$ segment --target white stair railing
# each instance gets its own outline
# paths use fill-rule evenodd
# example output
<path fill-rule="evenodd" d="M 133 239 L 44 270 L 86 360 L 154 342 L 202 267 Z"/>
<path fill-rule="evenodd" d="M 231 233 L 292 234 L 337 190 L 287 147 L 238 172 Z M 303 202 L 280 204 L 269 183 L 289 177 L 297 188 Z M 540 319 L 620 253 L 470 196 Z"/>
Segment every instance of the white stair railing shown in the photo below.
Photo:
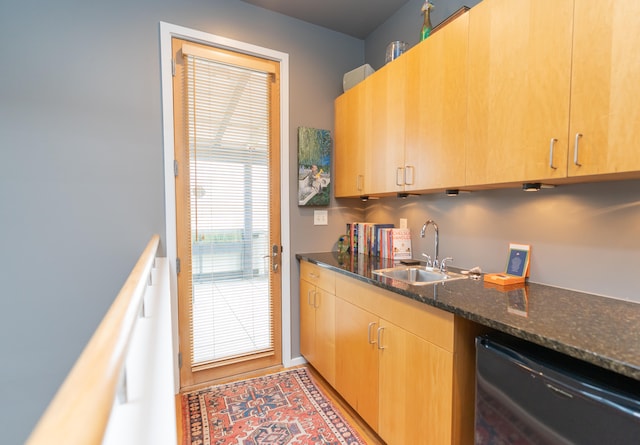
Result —
<path fill-rule="evenodd" d="M 62 444 L 68 445 L 113 444 L 177 444 L 175 407 L 171 321 L 171 305 L 169 287 L 169 267 L 166 258 L 156 258 L 159 236 L 154 234 L 110 308 L 28 439 L 27 445 Z"/>

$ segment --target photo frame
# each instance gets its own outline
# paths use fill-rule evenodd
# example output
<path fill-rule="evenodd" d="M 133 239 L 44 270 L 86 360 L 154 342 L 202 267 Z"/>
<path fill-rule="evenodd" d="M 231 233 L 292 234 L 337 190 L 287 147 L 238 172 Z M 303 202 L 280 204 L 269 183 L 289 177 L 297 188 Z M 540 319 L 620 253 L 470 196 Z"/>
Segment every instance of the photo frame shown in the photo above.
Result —
<path fill-rule="evenodd" d="M 530 246 L 518 244 L 510 244 L 509 257 L 505 273 L 508 275 L 518 277 L 524 277 L 528 275 Z"/>
<path fill-rule="evenodd" d="M 488 273 L 484 275 L 484 281 L 497 284 L 504 286 L 520 283 L 524 283 L 529 275 L 529 270 L 531 250 L 531 245 L 509 243 L 509 252 L 505 271 L 500 273 Z"/>
<path fill-rule="evenodd" d="M 330 202 L 332 138 L 329 130 L 318 129 L 306 127 L 298 127 L 298 206 L 328 206 Z"/>

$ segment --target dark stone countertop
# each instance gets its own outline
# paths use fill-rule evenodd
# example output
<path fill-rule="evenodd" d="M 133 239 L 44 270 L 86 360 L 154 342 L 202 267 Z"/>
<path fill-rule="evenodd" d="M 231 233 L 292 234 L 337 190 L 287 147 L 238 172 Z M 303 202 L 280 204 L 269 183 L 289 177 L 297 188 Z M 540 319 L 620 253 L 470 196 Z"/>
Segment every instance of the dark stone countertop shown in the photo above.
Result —
<path fill-rule="evenodd" d="M 489 327 L 535 343 L 640 381 L 640 304 L 533 283 L 529 283 L 507 291 L 495 285 L 479 280 L 466 279 L 422 286 L 416 286 L 374 275 L 372 270 L 394 266 L 390 260 L 360 255 L 340 255 L 336 252 L 296 254 L 296 257 L 370 284 L 392 291 L 412 299 L 447 311 Z"/>

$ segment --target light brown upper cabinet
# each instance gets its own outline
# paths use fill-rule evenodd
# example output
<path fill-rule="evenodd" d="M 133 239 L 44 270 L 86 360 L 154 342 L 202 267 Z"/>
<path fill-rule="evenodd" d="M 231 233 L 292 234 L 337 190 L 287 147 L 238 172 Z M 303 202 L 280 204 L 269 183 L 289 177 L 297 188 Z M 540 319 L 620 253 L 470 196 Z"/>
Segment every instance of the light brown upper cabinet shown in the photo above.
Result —
<path fill-rule="evenodd" d="M 334 188 L 336 197 L 351 197 L 363 195 L 365 183 L 365 152 L 368 140 L 367 123 L 369 116 L 369 109 L 367 105 L 366 82 L 361 82 L 340 96 L 335 101 L 334 145 L 335 173 Z"/>
<path fill-rule="evenodd" d="M 405 127 L 405 106 L 406 58 L 404 55 L 381 68 L 367 79 L 367 92 L 371 115 L 369 132 L 370 140 L 367 148 L 365 189 L 367 194 L 381 194 L 403 189 L 402 181 L 397 176 L 399 169 L 404 163 Z"/>
<path fill-rule="evenodd" d="M 402 56 L 386 65 L 335 100 L 335 121 L 336 197 L 392 194 L 398 192 L 462 186 L 464 181 L 466 117 L 468 14 L 464 14 Z"/>
<path fill-rule="evenodd" d="M 336 100 L 336 196 L 389 195 L 398 192 L 421 192 L 464 187 L 479 189 L 529 182 L 575 182 L 602 179 L 640 178 L 640 89 L 637 85 L 640 77 L 640 2 L 633 0 L 484 0 Z"/>
<path fill-rule="evenodd" d="M 542 1 L 538 0 L 484 0 L 469 11 L 469 81 L 466 178 L 467 185 L 480 185 L 530 181 L 566 177 L 567 164 L 570 94 L 573 0 Z"/>
<path fill-rule="evenodd" d="M 400 177 L 405 179 L 405 191 L 446 188 L 457 188 L 465 184 L 465 140 L 467 121 L 468 14 L 467 12 L 432 35 L 405 55 L 407 67 L 406 98 L 406 130 L 403 171 Z"/>
<path fill-rule="evenodd" d="M 640 169 L 640 86 L 640 2 L 633 0 L 576 0 L 575 5 L 570 137 L 569 176 L 582 176 L 608 174 L 625 177 L 619 173 L 636 172 Z"/>
<path fill-rule="evenodd" d="M 404 157 L 405 101 L 406 64 L 403 56 L 386 65 L 363 81 L 337 98 L 335 102 L 335 197 L 351 197 L 372 194 L 384 194 L 404 189 L 402 184 L 397 185 L 397 167 L 403 165 Z"/>
<path fill-rule="evenodd" d="M 349 197 L 373 194 L 382 194 L 403 189 L 396 184 L 396 166 L 403 165 L 404 155 L 405 98 L 406 65 L 403 58 L 399 58 L 385 66 L 335 100 L 335 189 L 336 197 Z"/>

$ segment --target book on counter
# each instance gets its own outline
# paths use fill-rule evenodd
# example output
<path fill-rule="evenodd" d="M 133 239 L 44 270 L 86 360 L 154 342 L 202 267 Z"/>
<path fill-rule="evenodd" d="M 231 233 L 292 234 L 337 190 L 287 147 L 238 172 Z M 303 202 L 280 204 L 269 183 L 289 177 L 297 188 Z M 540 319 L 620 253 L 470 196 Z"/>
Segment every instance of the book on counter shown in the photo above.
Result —
<path fill-rule="evenodd" d="M 346 225 L 347 233 L 349 236 L 349 247 L 352 254 L 361 254 L 375 256 L 380 256 L 380 238 L 381 230 L 384 229 L 393 228 L 394 224 L 385 223 L 353 222 Z"/>
<path fill-rule="evenodd" d="M 412 259 L 411 233 L 409 228 L 386 228 L 380 230 L 380 240 L 381 244 L 380 249 L 380 256 L 384 258 L 399 259 Z"/>

